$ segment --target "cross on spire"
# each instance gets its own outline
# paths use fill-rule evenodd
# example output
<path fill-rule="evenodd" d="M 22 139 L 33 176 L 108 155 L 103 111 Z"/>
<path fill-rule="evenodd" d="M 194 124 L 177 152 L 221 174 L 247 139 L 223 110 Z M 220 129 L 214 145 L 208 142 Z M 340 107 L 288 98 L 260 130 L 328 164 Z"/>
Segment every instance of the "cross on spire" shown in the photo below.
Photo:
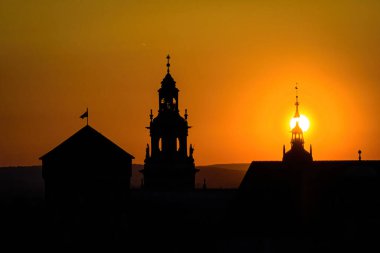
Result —
<path fill-rule="evenodd" d="M 167 73 L 170 73 L 170 55 L 168 54 L 166 58 L 167 58 L 167 65 L 166 63 L 167 69 Z"/>

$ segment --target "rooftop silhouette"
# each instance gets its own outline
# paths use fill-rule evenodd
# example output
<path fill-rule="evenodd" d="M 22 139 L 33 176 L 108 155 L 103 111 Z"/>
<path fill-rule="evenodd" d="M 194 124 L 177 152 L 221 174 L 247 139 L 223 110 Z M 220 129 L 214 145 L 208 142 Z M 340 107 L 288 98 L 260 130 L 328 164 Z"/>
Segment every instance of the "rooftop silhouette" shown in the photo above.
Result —
<path fill-rule="evenodd" d="M 133 156 L 119 147 L 90 126 L 86 125 L 72 136 L 40 158 L 42 162 L 42 174 L 45 185 L 45 199 L 49 212 L 50 222 L 56 226 L 54 230 L 57 235 L 56 240 L 66 240 L 85 243 L 96 238 L 105 238 L 110 235 L 104 231 L 115 229 L 112 219 L 120 223 L 121 215 L 125 212 L 128 201 Z"/>

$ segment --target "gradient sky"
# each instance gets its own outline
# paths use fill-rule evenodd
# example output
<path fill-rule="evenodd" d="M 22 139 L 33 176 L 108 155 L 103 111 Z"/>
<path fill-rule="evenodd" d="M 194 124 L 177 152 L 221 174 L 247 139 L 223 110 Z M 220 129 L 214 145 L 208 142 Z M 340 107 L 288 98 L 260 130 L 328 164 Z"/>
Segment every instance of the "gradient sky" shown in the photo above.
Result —
<path fill-rule="evenodd" d="M 38 158 L 83 127 L 86 122 L 78 117 L 89 107 L 90 125 L 137 158 L 134 163 L 143 163 L 146 144 L 149 140 L 149 132 L 145 128 L 149 122 L 149 110 L 158 111 L 157 90 L 165 74 L 166 54 L 172 54 L 171 72 L 180 90 L 179 104 L 181 113 L 188 109 L 191 128 L 188 142 L 195 146 L 196 165 L 216 163 L 249 162 L 253 160 L 280 160 L 282 156 L 282 145 L 290 146 L 289 121 L 294 112 L 294 84 L 299 83 L 300 111 L 311 119 L 311 127 L 305 135 L 305 145 L 313 144 L 314 159 L 357 159 L 357 149 L 363 150 L 363 159 L 380 159 L 380 1 L 237 1 L 173 1 L 102 1 L 0 0 L 0 166 L 41 164 Z"/>

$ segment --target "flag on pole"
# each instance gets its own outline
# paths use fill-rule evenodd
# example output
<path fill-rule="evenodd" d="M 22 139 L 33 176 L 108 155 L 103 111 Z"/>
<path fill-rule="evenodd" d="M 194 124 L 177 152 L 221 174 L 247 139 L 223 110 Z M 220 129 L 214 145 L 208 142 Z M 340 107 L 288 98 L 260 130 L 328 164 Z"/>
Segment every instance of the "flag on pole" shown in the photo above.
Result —
<path fill-rule="evenodd" d="M 86 112 L 83 113 L 80 117 L 81 119 L 88 118 L 88 110 L 87 108 Z"/>
<path fill-rule="evenodd" d="M 87 121 L 86 122 L 87 126 L 88 124 L 88 109 L 87 107 L 86 112 L 85 112 L 79 117 L 82 119 L 86 118 Z"/>

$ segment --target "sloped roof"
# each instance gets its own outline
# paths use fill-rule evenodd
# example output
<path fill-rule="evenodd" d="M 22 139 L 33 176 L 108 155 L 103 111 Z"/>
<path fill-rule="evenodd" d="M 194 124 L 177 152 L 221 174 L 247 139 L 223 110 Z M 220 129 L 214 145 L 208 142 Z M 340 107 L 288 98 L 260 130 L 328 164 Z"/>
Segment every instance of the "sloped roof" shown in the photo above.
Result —
<path fill-rule="evenodd" d="M 90 126 L 87 125 L 81 129 L 69 138 L 53 149 L 44 155 L 39 158 L 41 160 L 62 154 L 66 154 L 73 150 L 85 150 L 97 148 L 108 152 L 112 152 L 118 155 L 122 156 L 126 156 L 134 160 L 134 156 L 125 151 L 100 133 Z"/>
<path fill-rule="evenodd" d="M 176 87 L 176 83 L 170 73 L 167 73 L 165 77 L 164 78 L 161 83 L 161 88 L 159 89 L 174 89 L 179 90 Z"/>

